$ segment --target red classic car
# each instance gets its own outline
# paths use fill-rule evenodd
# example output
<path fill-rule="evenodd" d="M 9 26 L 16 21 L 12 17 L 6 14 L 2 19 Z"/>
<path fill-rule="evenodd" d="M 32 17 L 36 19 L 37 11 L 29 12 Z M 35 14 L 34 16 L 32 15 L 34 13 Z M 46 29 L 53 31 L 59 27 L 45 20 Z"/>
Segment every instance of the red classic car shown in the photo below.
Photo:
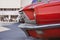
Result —
<path fill-rule="evenodd" d="M 25 22 L 26 23 L 20 24 L 19 28 L 20 27 L 26 34 L 26 35 L 32 37 L 40 39 L 49 40 L 60 40 L 60 1 L 58 1 L 56 2 L 42 3 L 41 2 L 39 3 L 30 5 L 26 7 L 22 10 L 19 12 L 21 12 L 20 15 L 21 13 L 21 18 L 23 18 Z"/>

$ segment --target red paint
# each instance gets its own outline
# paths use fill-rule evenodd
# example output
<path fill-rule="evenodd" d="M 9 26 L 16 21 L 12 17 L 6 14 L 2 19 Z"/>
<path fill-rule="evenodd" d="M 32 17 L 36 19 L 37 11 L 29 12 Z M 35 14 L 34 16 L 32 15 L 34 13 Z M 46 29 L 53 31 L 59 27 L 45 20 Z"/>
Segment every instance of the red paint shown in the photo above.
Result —
<path fill-rule="evenodd" d="M 36 7 L 36 12 L 37 10 L 36 15 L 36 20 L 37 24 L 47 24 L 56 23 L 60 23 L 60 5 L 57 4 L 60 4 L 60 3 L 54 3 L 56 4 L 52 4 L 40 6 Z"/>
<path fill-rule="evenodd" d="M 43 34 L 45 38 L 60 38 L 60 28 L 56 28 L 52 29 L 43 30 L 44 32 L 44 34 Z"/>
<path fill-rule="evenodd" d="M 30 36 L 36 38 L 43 38 L 42 35 L 38 35 L 35 30 L 29 30 L 27 31 L 29 35 Z"/>
<path fill-rule="evenodd" d="M 41 24 L 47 24 L 56 23 L 60 23 L 60 2 L 53 2 L 55 3 L 43 4 L 42 2 L 42 5 L 38 5 L 38 4 L 33 5 L 29 6 L 31 5 L 28 6 L 23 10 L 27 16 L 30 20 L 34 20 L 35 19 L 34 14 L 35 12 L 36 16 L 36 23 L 40 25 Z M 40 3 L 39 2 L 39 4 L 40 4 Z M 33 8 L 32 9 L 32 7 L 33 7 Z"/>
<path fill-rule="evenodd" d="M 28 19 L 33 20 L 34 20 L 34 10 L 30 9 L 31 10 L 25 10 L 24 12 L 28 18 Z"/>
<path fill-rule="evenodd" d="M 30 7 L 29 9 L 30 5 L 27 10 L 23 10 L 30 20 L 34 20 L 34 11 L 36 15 L 36 23 L 39 25 L 43 24 L 47 24 L 60 23 L 60 2 L 53 2 L 55 3 L 50 3 L 36 6 L 37 4 L 34 6 L 33 4 L 34 8 L 31 9 Z M 52 28 L 54 29 L 50 28 L 52 29 L 43 29 L 41 30 L 45 33 L 43 34 L 38 34 L 34 31 L 36 30 L 29 30 L 27 31 L 30 36 L 37 38 L 52 38 L 53 37 L 54 38 L 59 37 L 60 39 L 60 28 Z M 32 5 L 31 4 L 31 6 L 32 6 Z M 33 10 L 32 11 L 32 9 L 33 9 Z"/>
<path fill-rule="evenodd" d="M 34 31 L 36 30 L 32 30 L 28 31 L 29 35 L 36 38 L 60 38 L 60 28 L 55 28 L 51 29 L 52 28 L 48 29 L 44 29 L 42 30 L 43 32 L 43 34 L 38 34 Z"/>
<path fill-rule="evenodd" d="M 36 19 L 37 23 L 38 24 L 49 24 L 56 23 L 60 23 L 60 13 L 54 13 L 56 14 L 51 13 L 53 14 L 49 14 L 43 15 L 37 14 L 36 18 L 37 17 Z"/>

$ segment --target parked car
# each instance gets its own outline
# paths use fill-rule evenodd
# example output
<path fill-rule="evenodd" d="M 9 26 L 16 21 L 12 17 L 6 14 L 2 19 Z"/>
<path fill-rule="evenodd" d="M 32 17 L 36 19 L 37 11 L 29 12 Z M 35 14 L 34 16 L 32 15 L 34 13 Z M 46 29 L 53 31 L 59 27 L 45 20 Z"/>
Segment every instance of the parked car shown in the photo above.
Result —
<path fill-rule="evenodd" d="M 25 23 L 19 25 L 20 28 L 24 31 L 27 36 L 27 37 L 31 37 L 39 39 L 50 40 L 60 40 L 60 2 L 58 0 L 57 2 L 43 3 L 39 3 L 30 5 L 26 7 L 22 10 L 19 12 L 24 12 L 22 14 L 24 15 L 21 15 L 25 22 Z"/>

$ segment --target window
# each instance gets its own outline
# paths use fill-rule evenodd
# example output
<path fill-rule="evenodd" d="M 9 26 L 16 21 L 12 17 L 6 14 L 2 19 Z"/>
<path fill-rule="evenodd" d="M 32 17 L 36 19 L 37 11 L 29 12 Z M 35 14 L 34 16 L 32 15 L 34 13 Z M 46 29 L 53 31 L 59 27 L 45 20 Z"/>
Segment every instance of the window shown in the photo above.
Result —
<path fill-rule="evenodd" d="M 3 16 L 4 21 L 8 21 L 9 19 L 8 20 L 8 15 L 4 15 L 4 18 Z"/>
<path fill-rule="evenodd" d="M 0 15 L 0 22 L 17 22 L 18 18 L 18 15 Z"/>
<path fill-rule="evenodd" d="M 5 22 L 9 21 L 8 20 L 8 15 L 0 15 L 0 21 Z"/>
<path fill-rule="evenodd" d="M 11 17 L 9 21 L 12 22 L 16 22 L 18 20 L 16 20 L 18 16 L 19 15 L 11 15 Z"/>

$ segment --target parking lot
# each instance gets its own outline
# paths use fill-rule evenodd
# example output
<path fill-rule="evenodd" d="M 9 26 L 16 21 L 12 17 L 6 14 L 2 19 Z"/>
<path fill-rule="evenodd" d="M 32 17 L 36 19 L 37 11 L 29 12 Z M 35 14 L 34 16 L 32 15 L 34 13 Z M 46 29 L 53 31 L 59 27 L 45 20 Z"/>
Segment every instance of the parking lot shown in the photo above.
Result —
<path fill-rule="evenodd" d="M 13 24 L 12 24 L 0 26 L 0 40 L 34 40 L 30 38 L 27 38 L 23 31 L 17 26 L 21 24 L 19 23 L 15 23 Z"/>

